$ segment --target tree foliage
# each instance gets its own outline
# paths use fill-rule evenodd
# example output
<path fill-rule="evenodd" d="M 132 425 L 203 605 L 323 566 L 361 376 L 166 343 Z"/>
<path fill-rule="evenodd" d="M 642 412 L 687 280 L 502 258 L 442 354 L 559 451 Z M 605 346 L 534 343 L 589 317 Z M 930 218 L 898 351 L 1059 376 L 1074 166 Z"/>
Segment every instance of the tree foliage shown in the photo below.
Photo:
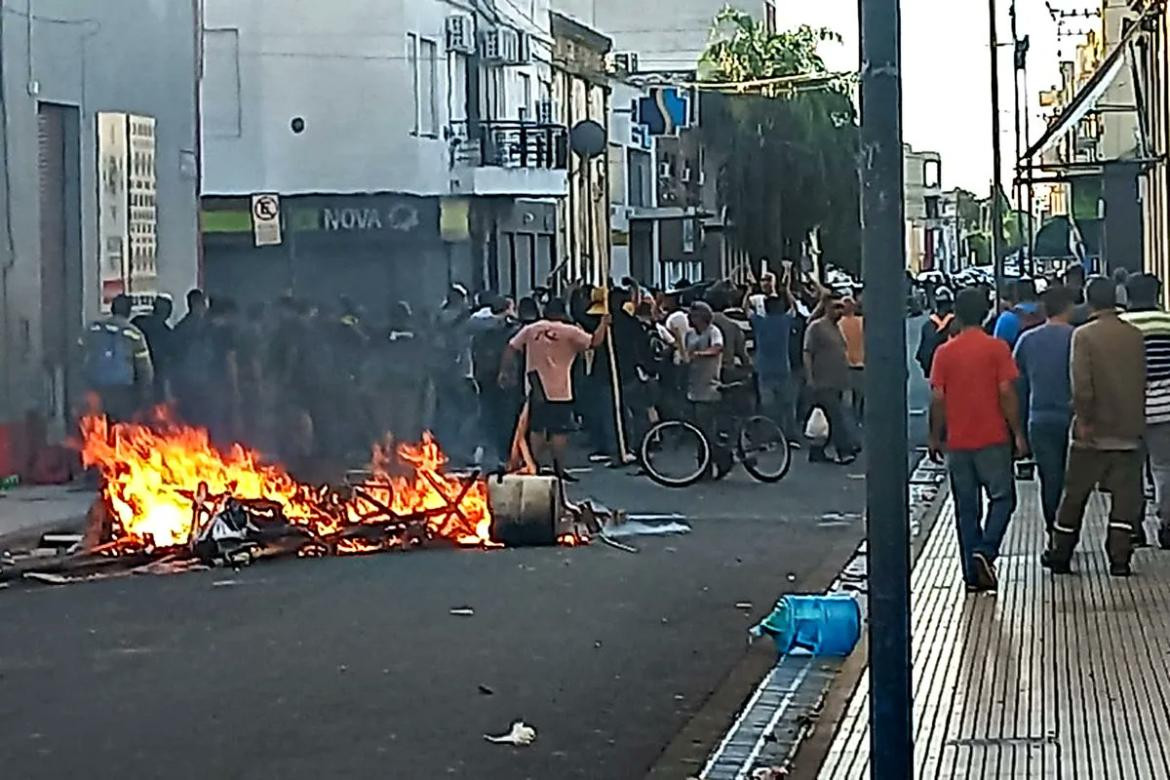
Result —
<path fill-rule="evenodd" d="M 755 257 L 795 258 L 812 230 L 819 228 L 824 258 L 851 271 L 859 271 L 860 247 L 857 116 L 848 81 L 831 77 L 817 49 L 822 42 L 839 39 L 833 31 L 805 26 L 773 34 L 747 14 L 727 7 L 715 19 L 711 40 L 700 61 L 698 71 L 701 81 L 729 84 L 726 90 L 704 92 L 702 104 L 704 143 L 719 162 L 719 191 L 734 227 L 735 242 Z M 782 79 L 780 84 L 758 83 L 770 79 Z"/>

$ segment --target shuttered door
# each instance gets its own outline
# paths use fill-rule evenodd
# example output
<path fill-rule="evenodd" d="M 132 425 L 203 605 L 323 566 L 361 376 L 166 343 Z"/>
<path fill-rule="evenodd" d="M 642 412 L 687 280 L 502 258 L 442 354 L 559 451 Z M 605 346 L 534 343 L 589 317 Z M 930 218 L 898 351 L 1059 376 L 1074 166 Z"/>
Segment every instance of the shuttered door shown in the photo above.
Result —
<path fill-rule="evenodd" d="M 66 108 L 42 103 L 38 108 L 40 212 L 41 306 L 42 359 L 45 372 L 45 399 L 50 417 L 60 420 L 64 417 L 65 391 L 63 386 L 70 353 L 66 323 L 73 320 L 66 312 L 65 134 L 64 123 Z"/>

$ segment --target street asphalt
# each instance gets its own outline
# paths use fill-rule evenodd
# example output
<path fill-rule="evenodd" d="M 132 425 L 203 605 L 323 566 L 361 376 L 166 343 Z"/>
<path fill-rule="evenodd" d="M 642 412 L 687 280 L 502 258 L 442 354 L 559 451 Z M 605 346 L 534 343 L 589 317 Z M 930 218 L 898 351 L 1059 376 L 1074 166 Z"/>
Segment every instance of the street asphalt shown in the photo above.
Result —
<path fill-rule="evenodd" d="M 14 586 L 0 591 L 0 762 L 5 778 L 193 778 L 584 778 L 606 780 L 643 777 L 667 745 L 748 652 L 745 632 L 785 592 L 818 592 L 827 586 L 863 538 L 863 462 L 847 470 L 798 460 L 787 478 L 777 485 L 756 484 L 740 471 L 721 483 L 672 492 L 627 472 L 597 468 L 585 473 L 575 492 L 636 513 L 681 515 L 694 529 L 687 535 L 635 538 L 636 555 L 603 546 L 489 551 L 424 551 L 355 558 L 266 562 L 241 571 L 221 570 L 166 577 L 141 576 L 66 586 Z M 538 731 L 534 745 L 519 748 L 487 743 L 482 735 L 503 733 L 521 719 Z M 463 606 L 475 611 L 470 617 L 450 614 Z"/>

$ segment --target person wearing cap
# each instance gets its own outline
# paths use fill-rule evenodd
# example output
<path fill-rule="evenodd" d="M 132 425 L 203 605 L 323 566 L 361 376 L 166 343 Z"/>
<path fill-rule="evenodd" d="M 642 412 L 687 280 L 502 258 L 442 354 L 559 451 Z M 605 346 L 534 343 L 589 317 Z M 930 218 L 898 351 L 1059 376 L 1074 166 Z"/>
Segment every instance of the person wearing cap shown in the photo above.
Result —
<path fill-rule="evenodd" d="M 934 356 L 939 346 L 947 342 L 956 333 L 954 306 L 955 300 L 953 291 L 947 287 L 939 287 L 935 293 L 935 310 L 923 324 L 919 342 L 916 352 L 916 360 L 920 366 L 925 377 L 930 377 Z"/>
<path fill-rule="evenodd" d="M 849 465 L 857 459 L 857 449 L 844 408 L 844 393 L 850 388 L 850 376 L 845 339 L 840 330 L 839 323 L 844 313 L 844 305 L 840 294 L 829 292 L 818 309 L 823 313 L 810 322 L 805 333 L 803 356 L 807 379 L 812 392 L 812 406 L 822 410 L 829 422 L 829 438 L 836 453 L 835 459 L 830 459 L 825 452 L 826 446 L 823 442 L 810 447 L 809 461 L 842 465 Z"/>

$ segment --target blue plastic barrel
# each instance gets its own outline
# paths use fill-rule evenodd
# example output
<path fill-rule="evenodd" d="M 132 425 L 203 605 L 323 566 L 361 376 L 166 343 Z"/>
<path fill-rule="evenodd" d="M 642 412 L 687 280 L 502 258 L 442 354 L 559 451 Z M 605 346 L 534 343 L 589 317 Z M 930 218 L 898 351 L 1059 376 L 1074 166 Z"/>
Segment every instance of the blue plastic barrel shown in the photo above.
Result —
<path fill-rule="evenodd" d="M 852 651 L 860 637 L 861 623 L 861 611 L 858 601 L 850 594 L 827 595 L 786 595 L 779 600 L 771 614 L 757 626 L 757 631 L 771 635 L 781 654 L 806 654 L 822 656 L 846 656 Z"/>

